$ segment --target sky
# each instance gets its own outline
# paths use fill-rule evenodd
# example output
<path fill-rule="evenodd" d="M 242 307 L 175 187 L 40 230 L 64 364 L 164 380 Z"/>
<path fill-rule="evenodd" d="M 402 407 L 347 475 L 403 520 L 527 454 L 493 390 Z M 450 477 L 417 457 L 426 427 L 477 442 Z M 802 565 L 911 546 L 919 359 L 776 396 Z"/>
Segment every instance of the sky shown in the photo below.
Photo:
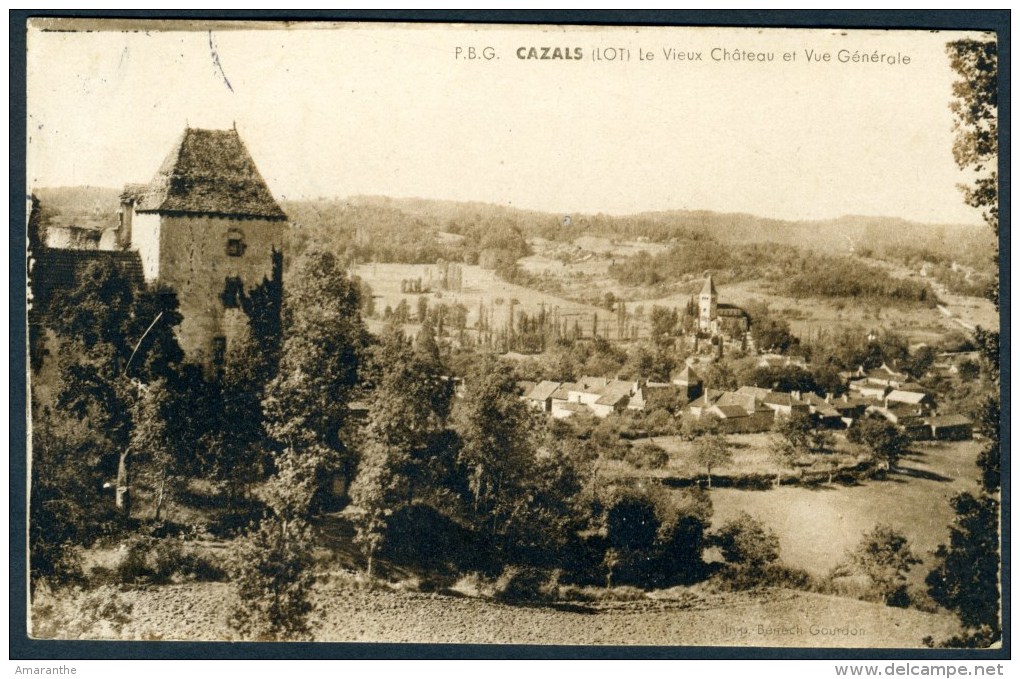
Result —
<path fill-rule="evenodd" d="M 185 127 L 237 128 L 275 196 L 280 199 L 376 195 L 481 201 L 564 214 L 682 209 L 741 212 L 782 219 L 822 219 L 850 215 L 890 216 L 931 223 L 981 223 L 979 212 L 964 205 L 957 184 L 967 179 L 952 162 L 951 81 L 945 43 L 965 35 L 952 32 L 697 28 L 322 24 L 255 30 L 216 25 L 134 26 L 98 24 L 89 31 L 45 31 L 36 23 L 28 36 L 28 188 L 82 185 L 117 187 L 150 179 Z M 580 59 L 522 59 L 531 47 L 573 56 Z M 746 51 L 773 61 L 733 59 Z M 881 59 L 853 62 L 854 53 Z M 671 49 L 692 59 L 669 59 Z"/>

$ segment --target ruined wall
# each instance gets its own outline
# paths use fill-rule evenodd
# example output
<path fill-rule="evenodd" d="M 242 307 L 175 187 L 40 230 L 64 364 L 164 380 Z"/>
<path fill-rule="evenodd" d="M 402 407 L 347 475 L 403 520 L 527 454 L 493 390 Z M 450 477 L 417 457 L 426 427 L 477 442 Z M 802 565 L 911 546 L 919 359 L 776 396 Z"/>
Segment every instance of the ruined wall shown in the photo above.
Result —
<path fill-rule="evenodd" d="M 247 330 L 247 318 L 240 308 L 229 308 L 223 300 L 228 278 L 239 278 L 246 293 L 272 274 L 272 250 L 282 251 L 287 222 L 247 219 L 232 219 L 216 217 L 177 217 L 163 216 L 159 236 L 159 279 L 177 291 L 184 319 L 178 331 L 179 341 L 189 360 L 209 365 L 215 357 L 214 338 L 225 338 L 228 347 Z M 230 236 L 241 236 L 240 254 L 236 256 L 228 253 Z M 139 231 L 138 215 L 136 215 L 135 234 Z"/>

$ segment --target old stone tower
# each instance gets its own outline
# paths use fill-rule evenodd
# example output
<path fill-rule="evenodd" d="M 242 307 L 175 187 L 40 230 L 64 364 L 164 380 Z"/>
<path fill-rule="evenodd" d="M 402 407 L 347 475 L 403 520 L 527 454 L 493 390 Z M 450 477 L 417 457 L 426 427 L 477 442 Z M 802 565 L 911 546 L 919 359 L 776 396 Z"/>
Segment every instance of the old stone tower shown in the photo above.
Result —
<path fill-rule="evenodd" d="M 718 295 L 711 275 L 708 275 L 699 297 L 699 328 L 704 332 L 715 332 L 716 328 L 715 320 L 718 314 Z"/>
<path fill-rule="evenodd" d="M 128 185 L 121 197 L 120 246 L 139 253 L 146 282 L 162 282 L 177 291 L 183 320 L 179 330 L 179 341 L 188 359 L 210 367 L 223 363 L 227 347 L 247 329 L 247 319 L 240 307 L 241 296 L 272 276 L 274 258 L 281 257 L 288 219 L 270 191 L 235 128 L 228 130 L 187 129 L 176 143 L 151 181 L 144 185 Z"/>

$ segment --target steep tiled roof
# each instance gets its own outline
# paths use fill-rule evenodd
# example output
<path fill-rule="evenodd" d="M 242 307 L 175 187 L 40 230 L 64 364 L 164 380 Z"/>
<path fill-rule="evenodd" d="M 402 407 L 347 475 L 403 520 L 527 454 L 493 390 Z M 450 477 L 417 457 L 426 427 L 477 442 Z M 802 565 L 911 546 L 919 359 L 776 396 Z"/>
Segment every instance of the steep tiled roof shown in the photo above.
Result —
<path fill-rule="evenodd" d="M 675 380 L 676 382 L 690 384 L 696 384 L 704 382 L 702 379 L 688 364 L 680 373 Z"/>
<path fill-rule="evenodd" d="M 140 285 L 143 283 L 143 273 L 141 260 L 139 254 L 133 251 L 114 251 L 48 248 L 44 247 L 33 253 L 32 290 L 33 315 L 47 312 L 55 296 L 72 288 L 75 284 L 77 275 L 93 262 L 106 266 L 119 266 L 128 279 Z"/>
<path fill-rule="evenodd" d="M 187 128 L 150 183 L 143 188 L 131 184 L 125 188 L 124 197 L 136 199 L 136 211 L 168 214 L 196 214 L 248 218 L 258 218 L 282 221 L 286 216 L 274 198 L 236 130 L 209 130 Z"/>
<path fill-rule="evenodd" d="M 709 275 L 706 279 L 703 287 L 700 294 L 703 295 L 717 295 L 717 294 L 712 277 Z"/>

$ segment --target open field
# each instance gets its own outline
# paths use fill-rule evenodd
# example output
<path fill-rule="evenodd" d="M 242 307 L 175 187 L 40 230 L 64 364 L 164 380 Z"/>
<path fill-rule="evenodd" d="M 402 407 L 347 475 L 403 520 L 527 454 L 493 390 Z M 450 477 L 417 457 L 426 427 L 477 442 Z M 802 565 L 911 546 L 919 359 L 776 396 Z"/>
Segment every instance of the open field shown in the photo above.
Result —
<path fill-rule="evenodd" d="M 717 527 L 744 511 L 765 523 L 779 535 L 782 559 L 789 564 L 823 576 L 844 557 L 845 552 L 855 546 L 863 533 L 880 523 L 886 523 L 907 535 L 915 552 L 925 562 L 913 568 L 911 581 L 919 584 L 933 565 L 931 551 L 948 538 L 948 527 L 954 516 L 949 499 L 961 491 L 976 491 L 978 472 L 975 462 L 981 443 L 976 441 L 915 444 L 915 455 L 901 461 L 901 470 L 891 473 L 886 480 L 872 480 L 857 486 L 784 487 L 762 491 L 716 488 L 710 492 L 715 510 L 713 525 Z"/>
<path fill-rule="evenodd" d="M 382 589 L 370 592 L 326 576 L 314 592 L 315 609 L 309 619 L 316 641 L 363 642 L 641 645 L 652 643 L 668 646 L 884 647 L 920 647 L 925 636 L 945 638 L 958 631 L 953 616 L 890 607 L 844 598 L 781 590 L 746 593 L 717 594 L 698 588 L 674 588 L 638 601 L 559 604 L 539 607 L 506 605 L 483 599 Z M 120 600 L 133 605 L 131 620 L 117 635 L 101 627 L 87 629 L 84 637 L 161 640 L 228 640 L 236 638 L 227 625 L 228 612 L 236 596 L 231 585 L 220 583 L 198 583 L 125 589 L 119 593 Z"/>
<path fill-rule="evenodd" d="M 635 446 L 657 445 L 669 454 L 669 463 L 662 469 L 636 469 L 624 461 L 599 460 L 600 473 L 610 478 L 628 477 L 704 479 L 706 470 L 694 460 L 694 443 L 677 436 L 658 436 L 634 441 Z M 725 436 L 734 457 L 729 463 L 713 467 L 713 476 L 774 475 L 779 470 L 772 454 L 772 435 L 768 433 L 733 434 Z M 857 460 L 856 452 L 843 436 L 836 436 L 835 454 L 823 456 L 827 460 L 837 461 L 843 466 L 852 466 Z M 797 470 L 787 467 L 782 467 L 783 476 L 796 475 Z"/>
<path fill-rule="evenodd" d="M 538 313 L 543 305 L 547 311 L 558 308 L 560 315 L 586 314 L 588 319 L 593 312 L 608 320 L 611 312 L 589 305 L 576 303 L 552 295 L 505 282 L 497 277 L 494 271 L 477 266 L 463 265 L 462 291 L 433 290 L 429 294 L 401 293 L 401 280 L 422 278 L 423 284 L 427 281 L 429 269 L 436 270 L 436 266 L 426 265 L 383 263 L 372 263 L 355 266 L 354 273 L 372 286 L 377 313 L 381 314 L 386 306 L 396 307 L 402 299 L 406 299 L 414 314 L 418 298 L 424 296 L 431 306 L 443 303 L 449 305 L 462 303 L 468 310 L 467 327 L 473 327 L 477 321 L 479 305 L 483 305 L 490 317 L 490 323 L 495 328 L 503 327 L 508 317 L 512 301 L 515 314 L 524 311 L 530 314 Z"/>

